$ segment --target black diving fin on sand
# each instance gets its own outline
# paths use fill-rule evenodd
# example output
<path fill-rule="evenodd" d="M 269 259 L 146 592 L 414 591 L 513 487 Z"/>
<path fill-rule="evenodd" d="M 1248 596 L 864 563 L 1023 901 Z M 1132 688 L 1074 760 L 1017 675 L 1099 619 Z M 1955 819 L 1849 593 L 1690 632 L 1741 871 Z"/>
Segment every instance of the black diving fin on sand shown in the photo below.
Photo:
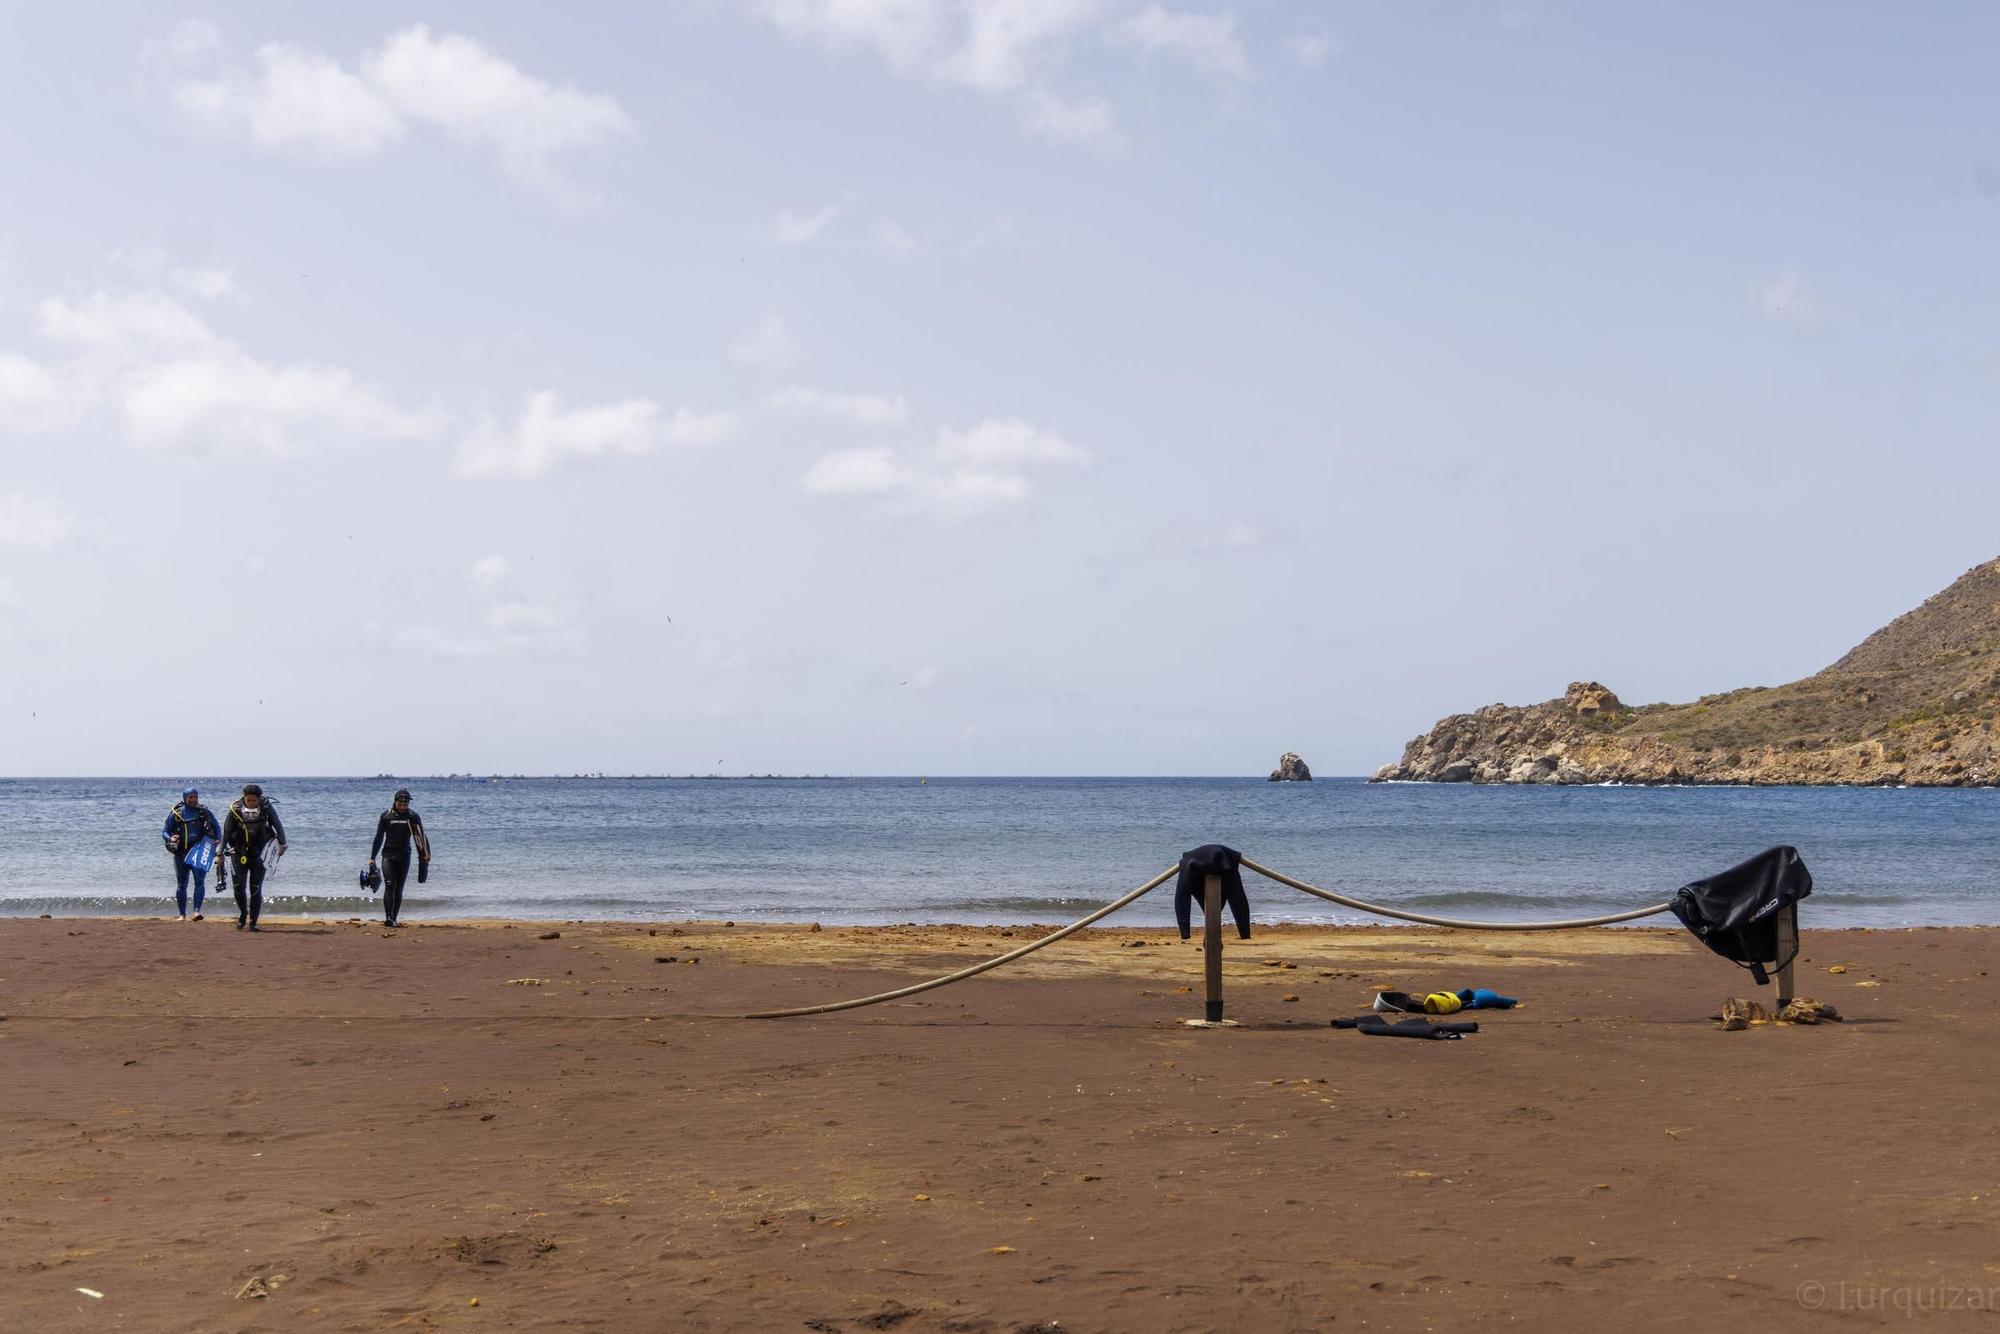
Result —
<path fill-rule="evenodd" d="M 1479 1032 L 1478 1022 L 1433 1023 L 1420 1017 L 1414 1017 L 1391 1024 L 1381 1014 L 1368 1014 L 1348 1019 L 1334 1018 L 1330 1025 L 1337 1029 L 1354 1029 L 1368 1036 L 1400 1037 L 1433 1040 L 1457 1040 L 1469 1033 Z"/>

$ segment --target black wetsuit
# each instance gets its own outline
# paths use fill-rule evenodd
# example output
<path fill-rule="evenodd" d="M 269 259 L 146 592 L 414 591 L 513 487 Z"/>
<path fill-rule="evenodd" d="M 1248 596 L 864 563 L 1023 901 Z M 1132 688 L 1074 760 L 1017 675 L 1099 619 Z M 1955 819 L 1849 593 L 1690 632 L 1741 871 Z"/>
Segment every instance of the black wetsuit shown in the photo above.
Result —
<path fill-rule="evenodd" d="M 1194 905 L 1205 902 L 1205 880 L 1208 875 L 1219 876 L 1225 902 L 1234 917 L 1240 938 L 1250 939 L 1250 912 L 1240 870 L 1241 853 L 1220 844 L 1210 844 L 1185 852 L 1180 859 L 1174 902 L 1174 909 L 1181 938 L 1189 940 L 1191 915 Z"/>
<path fill-rule="evenodd" d="M 413 846 L 420 862 L 427 863 L 430 857 L 430 849 L 421 818 L 411 807 L 399 813 L 393 807 L 380 815 L 370 854 L 371 863 L 380 858 L 383 882 L 385 921 L 394 924 L 399 918 L 404 886 L 409 873 Z"/>
<path fill-rule="evenodd" d="M 245 807 L 240 799 L 231 803 L 223 823 L 222 860 L 232 872 L 234 897 L 239 910 L 239 925 L 256 925 L 260 914 L 265 867 L 262 857 L 263 848 L 273 841 L 286 843 L 283 827 L 273 803 L 266 799 L 254 810 Z"/>

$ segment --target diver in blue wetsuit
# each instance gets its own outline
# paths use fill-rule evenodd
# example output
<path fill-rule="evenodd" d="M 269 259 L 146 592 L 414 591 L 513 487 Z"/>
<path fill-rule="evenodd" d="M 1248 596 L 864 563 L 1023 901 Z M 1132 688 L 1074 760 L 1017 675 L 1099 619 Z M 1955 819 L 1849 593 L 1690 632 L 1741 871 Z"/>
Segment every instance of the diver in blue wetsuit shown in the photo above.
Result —
<path fill-rule="evenodd" d="M 188 853 L 205 839 L 220 841 L 221 831 L 211 810 L 200 804 L 198 789 L 190 787 L 183 789 L 180 801 L 169 811 L 161 836 L 175 867 L 177 920 L 188 921 L 188 888 L 191 875 L 193 879 L 193 920 L 201 921 L 208 866 L 191 866 L 186 859 Z"/>

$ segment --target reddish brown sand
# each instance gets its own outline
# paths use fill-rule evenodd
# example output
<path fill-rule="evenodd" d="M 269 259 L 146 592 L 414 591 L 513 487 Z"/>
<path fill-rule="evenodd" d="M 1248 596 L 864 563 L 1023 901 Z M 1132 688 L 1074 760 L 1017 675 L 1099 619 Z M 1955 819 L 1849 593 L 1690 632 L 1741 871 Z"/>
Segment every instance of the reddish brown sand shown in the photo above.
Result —
<path fill-rule="evenodd" d="M 278 922 L 252 937 L 224 922 L 0 921 L 0 1327 L 10 1330 L 454 1329 L 1111 1331 L 1807 1328 L 1844 1313 L 1843 1329 L 1903 1324 L 1902 1310 L 2000 1301 L 2000 1151 L 1993 929 L 1811 933 L 1799 989 L 1840 1006 L 1846 1024 L 1723 1032 L 1707 1018 L 1748 979 L 1674 931 L 1616 930 L 1533 936 L 1394 930 L 1273 930 L 1228 949 L 1230 1031 L 1179 1027 L 1199 1006 L 1199 950 L 1157 932 L 1101 928 L 1001 972 L 913 999 L 830 1017 L 765 1023 L 674 1016 L 861 994 L 938 973 L 1025 941 L 1028 931 L 424 924 L 408 929 Z M 1460 1043 L 1387 1040 L 1327 1028 L 1383 987 L 1490 985 L 1529 1001 Z"/>

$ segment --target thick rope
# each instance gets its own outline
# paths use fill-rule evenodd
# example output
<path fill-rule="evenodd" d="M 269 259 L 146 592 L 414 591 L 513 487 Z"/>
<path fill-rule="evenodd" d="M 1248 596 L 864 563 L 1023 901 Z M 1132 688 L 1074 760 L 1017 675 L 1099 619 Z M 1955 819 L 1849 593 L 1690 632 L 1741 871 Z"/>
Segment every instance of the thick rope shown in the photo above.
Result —
<path fill-rule="evenodd" d="M 938 978 L 875 995 L 817 1005 L 725 1016 L 688 1016 L 721 1018 L 766 1019 L 812 1016 L 858 1008 L 918 994 L 984 973 L 1052 944 L 1128 906 L 1179 873 L 1177 864 L 1140 886 L 1061 929 L 1014 950 Z M 1367 913 L 1420 924 L 1457 929 L 1509 931 L 1540 931 L 1586 928 L 1640 919 L 1668 911 L 1669 901 L 1615 914 L 1585 918 L 1526 922 L 1471 921 L 1414 913 L 1365 901 L 1308 884 L 1243 857 L 1241 865 L 1273 881 L 1327 901 Z"/>
<path fill-rule="evenodd" d="M 751 1013 L 732 1017 L 751 1019 L 769 1019 L 817 1015 L 872 1005 L 916 994 L 971 977 L 1013 961 L 1060 940 L 1129 905 L 1177 875 L 1180 868 L 1176 865 L 1128 893 L 1055 932 L 1014 950 L 941 977 L 903 988 L 865 997 L 818 1005 Z"/>
<path fill-rule="evenodd" d="M 1594 917 L 1546 921 L 1516 922 L 1477 921 L 1439 917 L 1409 912 L 1357 899 L 1320 888 L 1267 868 L 1246 857 L 1241 860 L 1241 865 L 1276 882 L 1331 902 L 1376 915 L 1427 925 L 1460 929 L 1510 931 L 1537 931 L 1570 929 L 1606 925 L 1648 917 L 1667 911 L 1671 904 L 1667 901 L 1630 911 Z"/>

